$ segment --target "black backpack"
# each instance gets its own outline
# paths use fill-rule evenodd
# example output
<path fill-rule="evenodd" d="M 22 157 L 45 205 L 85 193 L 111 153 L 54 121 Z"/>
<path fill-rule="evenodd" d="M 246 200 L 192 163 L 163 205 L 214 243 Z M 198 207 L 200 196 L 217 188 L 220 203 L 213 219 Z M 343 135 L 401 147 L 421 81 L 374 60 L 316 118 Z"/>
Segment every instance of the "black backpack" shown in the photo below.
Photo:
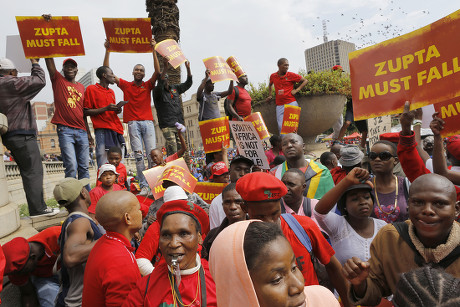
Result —
<path fill-rule="evenodd" d="M 224 107 L 225 115 L 229 117 L 231 120 L 232 116 L 228 108 L 228 95 L 224 102 Z M 233 107 L 236 112 L 235 106 L 237 101 L 239 97 L 239 90 L 237 86 L 235 86 L 234 89 L 235 95 L 235 99 L 233 101 L 232 107 Z"/>

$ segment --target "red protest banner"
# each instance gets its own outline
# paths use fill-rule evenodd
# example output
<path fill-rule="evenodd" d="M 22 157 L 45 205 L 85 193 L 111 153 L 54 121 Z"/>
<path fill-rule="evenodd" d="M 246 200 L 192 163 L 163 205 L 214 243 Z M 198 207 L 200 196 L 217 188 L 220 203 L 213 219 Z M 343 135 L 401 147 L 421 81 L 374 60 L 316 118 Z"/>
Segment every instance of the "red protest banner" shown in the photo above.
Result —
<path fill-rule="evenodd" d="M 219 56 L 215 56 L 213 57 L 207 58 L 203 60 L 205 66 L 210 72 L 210 78 L 213 83 L 226 80 L 231 80 L 238 81 L 236 76 L 232 70 L 223 57 Z"/>
<path fill-rule="evenodd" d="M 230 56 L 226 61 L 229 66 L 232 70 L 233 72 L 236 76 L 238 78 L 244 75 L 246 75 L 245 71 L 242 68 L 237 60 L 234 56 Z"/>
<path fill-rule="evenodd" d="M 434 107 L 436 112 L 439 112 L 439 117 L 445 121 L 444 128 L 441 132 L 442 137 L 448 137 L 448 136 L 460 134 L 460 96 L 446 101 L 435 104 Z"/>
<path fill-rule="evenodd" d="M 243 119 L 246 121 L 251 121 L 258 133 L 261 140 L 266 139 L 264 138 L 270 137 L 270 135 L 260 112 L 255 112 L 257 113 L 253 113 Z"/>
<path fill-rule="evenodd" d="M 132 53 L 148 53 L 152 52 L 150 45 L 152 35 L 151 28 L 150 18 L 102 18 L 107 39 L 109 41 L 110 45 L 109 51 L 113 52 Z"/>
<path fill-rule="evenodd" d="M 166 164 L 165 166 L 156 166 L 150 169 L 143 171 L 143 173 L 151 189 L 156 186 L 162 175 L 165 169 L 172 166 L 179 166 L 185 169 L 188 169 L 186 163 L 183 158 L 180 158 L 167 163 Z"/>
<path fill-rule="evenodd" d="M 57 57 L 85 55 L 84 47 L 79 22 L 78 17 L 74 16 L 70 17 L 52 17 L 50 21 L 46 21 L 43 17 L 36 17 L 16 16 L 17 24 L 26 58 L 44 58 Z"/>
<path fill-rule="evenodd" d="M 301 108 L 296 106 L 286 105 L 284 107 L 284 111 L 282 127 L 280 134 L 296 133 L 298 129 L 300 114 Z"/>
<path fill-rule="evenodd" d="M 194 192 L 200 196 L 206 203 L 211 204 L 212 200 L 217 196 L 222 193 L 222 191 L 227 184 L 225 183 L 221 183 L 201 182 L 197 182 L 196 186 L 195 187 Z"/>
<path fill-rule="evenodd" d="M 460 30 L 460 10 L 427 26 L 412 32 L 367 48 L 356 51 L 349 54 L 354 114 L 354 119 L 359 120 L 402 112 L 406 100 L 411 101 L 411 109 L 448 100 L 460 96 L 460 69 L 458 53 L 460 46 L 460 41 L 452 37 L 457 37 Z"/>
<path fill-rule="evenodd" d="M 189 193 L 193 193 L 197 182 L 197 180 L 189 171 L 187 167 L 185 168 L 176 165 L 172 165 L 164 170 L 161 177 L 156 186 L 152 189 L 152 193 L 155 199 L 161 198 L 164 194 L 164 190 L 162 184 L 164 180 L 168 180 L 174 182 L 187 192 Z"/>
<path fill-rule="evenodd" d="M 199 122 L 200 131 L 202 139 L 204 149 L 206 153 L 210 153 L 220 151 L 222 150 L 222 143 L 224 143 L 224 146 L 229 147 L 230 143 L 229 126 L 229 122 L 228 117 L 223 117 L 221 118 L 213 119 Z"/>
<path fill-rule="evenodd" d="M 171 39 L 167 39 L 162 41 L 155 46 L 155 50 L 162 55 L 162 56 L 167 58 L 169 62 L 175 69 L 178 67 L 183 63 L 187 61 L 186 57 L 185 56 L 175 40 Z"/>

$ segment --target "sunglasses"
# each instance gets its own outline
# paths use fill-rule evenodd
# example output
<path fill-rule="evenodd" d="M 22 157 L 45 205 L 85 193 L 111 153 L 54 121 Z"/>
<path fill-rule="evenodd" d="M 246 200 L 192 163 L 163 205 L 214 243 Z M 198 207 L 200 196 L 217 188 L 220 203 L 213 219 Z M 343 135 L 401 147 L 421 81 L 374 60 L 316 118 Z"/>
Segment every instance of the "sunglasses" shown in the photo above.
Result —
<path fill-rule="evenodd" d="M 391 159 L 391 158 L 395 156 L 393 155 L 388 151 L 384 151 L 379 153 L 371 152 L 370 152 L 368 156 L 370 160 L 374 160 L 378 157 L 383 161 L 387 161 Z"/>

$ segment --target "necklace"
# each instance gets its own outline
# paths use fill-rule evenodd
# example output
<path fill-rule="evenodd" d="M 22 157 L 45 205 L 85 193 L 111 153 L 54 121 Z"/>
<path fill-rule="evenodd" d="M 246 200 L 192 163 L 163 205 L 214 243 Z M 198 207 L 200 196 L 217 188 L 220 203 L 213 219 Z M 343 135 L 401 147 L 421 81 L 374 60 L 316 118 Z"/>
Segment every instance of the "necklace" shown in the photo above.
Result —
<path fill-rule="evenodd" d="M 168 272 L 168 277 L 170 284 L 172 294 L 173 298 L 173 302 L 174 306 L 185 306 L 183 307 L 191 306 L 197 299 L 201 289 L 200 288 L 200 282 L 201 282 L 200 278 L 200 274 L 197 274 L 197 286 L 196 293 L 195 297 L 191 303 L 186 305 L 182 302 L 181 298 L 180 293 L 177 293 L 178 292 L 178 287 L 175 283 L 175 278 L 174 276 L 170 277 L 170 275 Z M 176 286 L 177 288 L 177 292 L 176 291 Z"/>
<path fill-rule="evenodd" d="M 379 202 L 378 194 L 375 177 L 374 178 L 373 182 L 375 190 L 375 197 L 379 210 L 383 213 L 387 215 L 394 213 L 397 207 L 398 193 L 398 180 L 396 176 L 394 174 L 395 182 L 395 188 L 396 186 L 395 195 L 395 199 L 394 208 L 390 211 L 388 212 L 384 211 Z"/>

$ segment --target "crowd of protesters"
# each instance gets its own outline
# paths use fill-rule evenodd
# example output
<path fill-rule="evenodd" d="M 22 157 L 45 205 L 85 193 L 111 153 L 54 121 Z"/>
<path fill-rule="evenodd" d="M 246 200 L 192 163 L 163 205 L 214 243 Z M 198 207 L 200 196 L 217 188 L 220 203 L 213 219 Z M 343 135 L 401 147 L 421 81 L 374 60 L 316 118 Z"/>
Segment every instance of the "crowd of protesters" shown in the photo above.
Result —
<path fill-rule="evenodd" d="M 433 133 L 432 146 L 420 139 L 420 111 L 409 111 L 409 102 L 400 117 L 402 130 L 395 139 L 385 140 L 385 135 L 368 149 L 365 140 L 358 146 L 337 142 L 317 159 L 306 158 L 304 141 L 299 134 L 272 135 L 266 155 L 271 170 L 261 170 L 252 160 L 231 148 L 205 155 L 203 151 L 191 152 L 189 172 L 200 181 L 227 185 L 209 204 L 193 191 L 186 191 L 176 182 L 166 178 L 162 182 L 164 195 L 155 199 L 142 171 L 146 169 L 143 156 L 148 156 L 148 168 L 161 167 L 182 157 L 187 152 L 180 95 L 192 86 L 190 63 L 186 62 L 187 80 L 181 84 L 169 84 L 166 60 L 162 72 L 151 40 L 154 74 L 145 82 L 145 67 L 141 64 L 134 65 L 132 82 L 117 78 L 109 66 L 109 44 L 101 67 L 96 70 L 100 82 L 85 89 L 74 80 L 79 67 L 74 59 L 65 59 L 60 74 L 51 58 L 45 60 L 50 76 L 55 100 L 53 123 L 57 125 L 65 176 L 54 188 L 54 199 L 70 213 L 61 226 L 51 227 L 27 239 L 18 237 L 3 245 L 0 251 L 0 270 L 20 290 L 23 306 L 337 306 L 365 305 L 374 306 L 458 306 L 460 281 L 460 227 L 458 223 L 460 185 L 460 135 L 446 140 L 446 160 L 441 132 L 444 122 L 434 114 L 431 129 Z M 31 215 L 52 214 L 43 199 L 43 171 L 35 136 L 37 129 L 29 101 L 46 85 L 45 75 L 37 59 L 32 59 L 31 76 L 18 77 L 13 61 L 0 59 L 0 111 L 8 117 L 9 129 L 1 138 L 19 167 Z M 196 96 L 200 107 L 199 120 L 218 118 L 219 97 L 229 96 L 230 115 L 237 121 L 248 115 L 247 76 L 240 77 L 237 87 L 230 83 L 227 91 L 216 93 L 207 71 Z M 297 105 L 295 95 L 309 80 L 288 71 L 289 61 L 283 58 L 278 61 L 278 71 L 270 75 L 270 89 L 275 88 L 276 118 L 281 119 L 285 105 Z M 132 153 L 136 159 L 137 187 L 121 161 L 126 150 L 119 114 L 128 125 Z M 87 115 L 93 122 L 98 170 L 97 179 L 89 179 L 88 149 L 94 142 L 87 124 Z M 166 144 L 156 144 L 151 108 L 152 96 Z M 123 90 L 125 104 L 116 104 L 113 83 Z M 353 120 L 350 101 L 340 138 Z"/>

